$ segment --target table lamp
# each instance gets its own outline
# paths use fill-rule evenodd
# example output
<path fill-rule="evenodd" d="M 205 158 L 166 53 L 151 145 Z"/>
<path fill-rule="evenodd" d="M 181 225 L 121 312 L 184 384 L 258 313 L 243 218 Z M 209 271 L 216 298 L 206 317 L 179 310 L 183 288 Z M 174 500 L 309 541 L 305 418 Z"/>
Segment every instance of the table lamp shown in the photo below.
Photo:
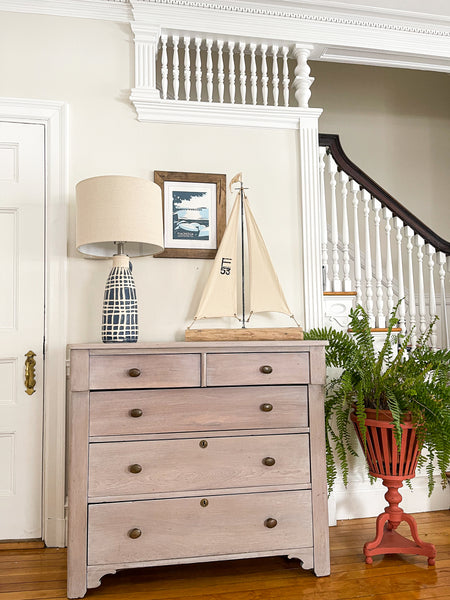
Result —
<path fill-rule="evenodd" d="M 81 253 L 100 258 L 113 257 L 113 265 L 107 280 L 104 297 L 102 320 L 102 341 L 106 343 L 125 342 L 136 342 L 138 338 L 138 315 L 136 291 L 132 273 L 132 267 L 129 257 L 152 255 L 163 250 L 162 204 L 160 187 L 151 181 L 134 177 L 113 175 L 89 178 L 78 183 L 76 187 L 77 210 L 76 217 L 76 247 Z"/>

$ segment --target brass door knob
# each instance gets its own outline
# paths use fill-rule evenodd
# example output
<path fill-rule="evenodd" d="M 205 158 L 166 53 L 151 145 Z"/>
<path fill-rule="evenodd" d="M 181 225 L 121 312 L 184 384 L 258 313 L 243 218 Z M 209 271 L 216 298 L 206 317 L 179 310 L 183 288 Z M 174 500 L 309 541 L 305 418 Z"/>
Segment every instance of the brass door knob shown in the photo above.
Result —
<path fill-rule="evenodd" d="M 273 518 L 269 518 L 264 521 L 264 523 L 265 527 L 270 528 L 270 529 L 275 527 L 277 524 L 277 520 Z"/>
<path fill-rule="evenodd" d="M 268 374 L 272 373 L 273 370 L 271 366 L 269 365 L 264 365 L 260 367 L 260 372 L 262 372 L 264 374 Z"/>
<path fill-rule="evenodd" d="M 135 539 L 139 538 L 142 534 L 142 531 L 138 528 L 134 528 L 128 531 L 128 535 L 131 539 Z"/>
<path fill-rule="evenodd" d="M 136 408 L 129 410 L 129 415 L 134 418 L 142 417 L 143 413 L 142 409 Z"/>
<path fill-rule="evenodd" d="M 136 474 L 140 473 L 142 470 L 142 466 L 138 464 L 133 464 L 128 467 L 129 472 Z"/>
<path fill-rule="evenodd" d="M 264 403 L 260 405 L 260 410 L 264 412 L 268 412 L 272 411 L 273 407 L 273 405 L 269 403 Z"/>
<path fill-rule="evenodd" d="M 136 368 L 132 368 L 128 371 L 128 375 L 131 377 L 137 377 L 141 375 L 141 373 L 140 369 Z"/>
<path fill-rule="evenodd" d="M 263 464 L 267 466 L 273 466 L 275 463 L 276 462 L 274 458 L 272 457 L 265 457 L 262 461 Z"/>

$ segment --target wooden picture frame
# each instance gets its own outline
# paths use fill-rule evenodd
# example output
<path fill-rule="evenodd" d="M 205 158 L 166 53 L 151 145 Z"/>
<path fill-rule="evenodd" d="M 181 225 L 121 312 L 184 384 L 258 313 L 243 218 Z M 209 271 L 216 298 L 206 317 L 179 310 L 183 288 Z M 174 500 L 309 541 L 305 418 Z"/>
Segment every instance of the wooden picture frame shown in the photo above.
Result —
<path fill-rule="evenodd" d="M 158 258 L 203 258 L 210 259 L 214 258 L 221 241 L 226 225 L 226 174 L 219 174 L 154 171 L 154 180 L 161 188 L 162 194 L 164 229 L 164 244 L 165 250 L 154 257 Z"/>

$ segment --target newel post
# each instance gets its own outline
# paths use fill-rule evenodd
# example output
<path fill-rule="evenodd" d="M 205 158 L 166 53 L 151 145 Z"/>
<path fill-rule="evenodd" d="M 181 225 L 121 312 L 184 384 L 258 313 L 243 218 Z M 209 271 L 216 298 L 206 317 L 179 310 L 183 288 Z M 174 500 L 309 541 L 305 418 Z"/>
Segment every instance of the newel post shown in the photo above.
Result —
<path fill-rule="evenodd" d="M 134 36 L 135 62 L 135 86 L 132 92 L 132 99 L 134 94 L 144 92 L 147 99 L 160 99 L 160 93 L 156 86 L 156 62 L 158 51 L 158 46 L 161 33 L 160 27 L 151 25 L 132 22 L 131 26 Z"/>
<path fill-rule="evenodd" d="M 296 44 L 294 52 L 298 62 L 294 84 L 296 88 L 295 96 L 302 110 L 299 120 L 299 135 L 300 183 L 302 214 L 303 269 L 304 309 L 304 325 L 306 330 L 316 327 L 322 327 L 324 322 L 323 299 L 321 228 L 322 230 L 321 205 L 321 192 L 319 172 L 320 163 L 319 158 L 319 148 L 318 121 L 323 109 L 309 108 L 308 103 L 311 93 L 309 89 L 315 79 L 309 76 L 310 70 L 307 62 L 312 46 Z"/>

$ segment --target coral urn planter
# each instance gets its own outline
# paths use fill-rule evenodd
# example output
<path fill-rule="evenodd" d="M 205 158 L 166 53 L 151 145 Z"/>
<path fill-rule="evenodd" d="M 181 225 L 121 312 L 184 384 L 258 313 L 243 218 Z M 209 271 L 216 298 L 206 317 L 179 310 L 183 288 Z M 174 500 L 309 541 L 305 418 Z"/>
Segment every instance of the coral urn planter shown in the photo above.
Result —
<path fill-rule="evenodd" d="M 350 415 L 368 463 L 370 475 L 381 478 L 383 484 L 388 490 L 385 495 L 388 505 L 383 512 L 377 518 L 375 540 L 364 544 L 364 552 L 366 559 L 366 563 L 371 564 L 375 555 L 401 553 L 428 556 L 428 565 L 434 565 L 436 554 L 435 545 L 423 541 L 419 538 L 415 519 L 410 515 L 405 513 L 399 506 L 402 498 L 398 490 L 402 487 L 403 481 L 414 477 L 420 450 L 415 428 L 410 419 L 405 421 L 402 425 L 402 436 L 401 447 L 398 448 L 394 434 L 394 429 L 391 412 L 366 408 L 366 443 L 364 444 L 363 437 L 355 413 Z M 413 541 L 395 531 L 403 520 L 409 525 Z"/>

